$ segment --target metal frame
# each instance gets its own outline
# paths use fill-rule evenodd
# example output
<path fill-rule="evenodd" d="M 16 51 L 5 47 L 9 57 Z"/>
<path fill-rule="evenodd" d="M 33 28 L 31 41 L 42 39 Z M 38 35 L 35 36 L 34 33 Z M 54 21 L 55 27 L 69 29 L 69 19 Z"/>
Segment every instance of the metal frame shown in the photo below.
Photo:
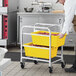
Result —
<path fill-rule="evenodd" d="M 51 32 L 49 28 L 47 27 L 39 27 L 35 25 L 39 24 L 43 25 L 41 24 L 46 25 L 42 23 L 37 23 L 33 26 L 28 25 L 30 26 L 23 26 L 20 31 L 21 36 L 20 34 L 21 40 L 20 39 L 21 45 L 21 57 L 20 62 L 23 62 L 23 59 L 35 60 L 39 61 L 48 62 L 49 63 L 49 67 L 52 67 L 52 63 L 55 63 L 59 61 L 63 62 L 63 46 L 60 48 L 62 48 L 61 51 L 61 55 L 59 55 L 55 56 L 61 59 L 58 59 L 52 62 L 51 59 Z M 23 45 L 23 35 L 32 35 L 29 33 L 23 33 L 23 29 L 25 28 L 33 28 L 35 32 L 36 30 L 36 28 L 43 29 L 47 29 L 48 30 L 50 34 L 49 35 L 45 35 L 35 34 L 31 34 L 34 35 L 45 36 L 49 37 L 49 48 L 36 47 L 34 46 Z M 49 49 L 49 60 L 43 59 L 33 58 L 29 57 L 25 57 L 22 55 L 23 51 L 23 47 L 22 49 L 23 46 L 32 47 L 43 49 Z M 46 24 L 49 25 L 59 25 L 57 24 Z"/>

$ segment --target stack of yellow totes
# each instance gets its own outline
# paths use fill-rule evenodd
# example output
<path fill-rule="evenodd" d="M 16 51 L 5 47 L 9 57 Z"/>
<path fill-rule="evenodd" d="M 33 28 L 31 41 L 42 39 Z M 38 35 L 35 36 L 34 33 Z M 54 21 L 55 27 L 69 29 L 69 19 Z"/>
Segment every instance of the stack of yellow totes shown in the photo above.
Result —
<path fill-rule="evenodd" d="M 47 31 L 36 31 L 38 32 L 33 32 L 31 33 L 32 37 L 32 42 L 25 44 L 23 44 L 27 46 L 24 47 L 25 51 L 25 55 L 30 57 L 34 57 L 41 58 L 49 59 L 49 40 L 50 42 L 49 37 L 49 32 Z M 51 58 L 53 58 L 57 56 L 57 53 L 58 47 L 63 46 L 65 42 L 66 35 L 62 38 L 60 39 L 58 35 L 60 33 L 56 32 L 51 32 Z M 35 34 L 37 35 L 34 35 Z M 43 35 L 45 36 L 42 36 Z"/>

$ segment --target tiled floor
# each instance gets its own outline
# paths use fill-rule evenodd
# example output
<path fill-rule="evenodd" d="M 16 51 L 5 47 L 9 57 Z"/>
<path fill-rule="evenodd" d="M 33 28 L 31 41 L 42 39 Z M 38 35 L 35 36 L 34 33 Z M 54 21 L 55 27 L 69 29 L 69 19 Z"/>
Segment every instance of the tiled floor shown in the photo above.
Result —
<path fill-rule="evenodd" d="M 62 69 L 60 64 L 55 64 L 51 65 L 53 66 L 53 72 L 51 75 L 49 72 L 48 63 L 39 63 L 36 65 L 32 62 L 25 62 L 25 68 L 23 69 L 21 69 L 20 62 L 12 62 L 4 71 L 3 69 L 2 76 L 76 76 L 76 73 L 67 73 L 63 70 L 65 69 Z M 20 52 L 20 48 L 18 47 L 14 47 L 12 48 L 8 48 L 9 52 Z M 69 55 L 67 54 L 71 55 L 74 55 L 76 53 L 73 51 L 68 52 L 70 51 L 68 50 L 67 50 L 63 52 L 65 55 Z M 66 65 L 66 67 L 70 67 L 72 65 Z M 57 52 L 60 53 L 60 52 L 61 51 Z"/>
<path fill-rule="evenodd" d="M 2 76 L 76 76 L 76 73 L 67 73 L 63 70 L 65 69 L 62 69 L 60 64 L 55 64 L 51 65 L 53 66 L 53 73 L 50 74 L 49 72 L 48 63 L 38 63 L 37 65 L 32 62 L 26 62 L 25 67 L 24 69 L 21 69 L 20 64 L 19 62 L 12 62 L 4 71 L 3 69 Z M 65 67 L 69 67 L 72 65 L 68 65 Z"/>

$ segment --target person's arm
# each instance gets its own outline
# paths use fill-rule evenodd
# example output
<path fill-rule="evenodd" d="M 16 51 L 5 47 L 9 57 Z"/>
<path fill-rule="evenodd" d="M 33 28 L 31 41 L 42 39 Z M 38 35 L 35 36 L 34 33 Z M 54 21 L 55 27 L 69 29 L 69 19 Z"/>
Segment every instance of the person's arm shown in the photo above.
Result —
<path fill-rule="evenodd" d="M 75 11 L 75 6 L 74 5 L 68 6 L 69 5 L 65 6 L 64 10 L 65 8 L 65 20 L 61 34 L 63 34 L 67 33 L 68 35 L 69 31 L 70 26 L 73 26 L 71 25 L 74 17 Z"/>

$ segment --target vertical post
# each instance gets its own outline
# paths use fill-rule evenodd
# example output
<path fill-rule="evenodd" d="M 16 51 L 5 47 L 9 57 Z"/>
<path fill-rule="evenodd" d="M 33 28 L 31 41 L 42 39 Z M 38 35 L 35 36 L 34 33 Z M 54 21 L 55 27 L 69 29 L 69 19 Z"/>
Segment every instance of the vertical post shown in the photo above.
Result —
<path fill-rule="evenodd" d="M 63 62 L 63 46 L 61 46 L 61 62 Z"/>
<path fill-rule="evenodd" d="M 17 44 L 19 41 L 19 35 L 20 23 L 19 25 L 20 20 L 20 16 L 17 15 Z"/>
<path fill-rule="evenodd" d="M 19 29 L 21 29 L 20 32 L 20 42 L 21 54 L 20 62 L 22 62 L 22 32 L 23 28 L 23 27 Z"/>
<path fill-rule="evenodd" d="M 62 29 L 64 22 L 64 18 L 63 16 L 60 20 L 59 18 L 59 24 L 61 24 L 60 33 L 62 30 Z M 63 46 L 61 46 L 61 62 L 63 62 Z"/>
<path fill-rule="evenodd" d="M 49 67 L 53 66 L 52 65 L 51 58 L 51 33 L 49 28 Z"/>

